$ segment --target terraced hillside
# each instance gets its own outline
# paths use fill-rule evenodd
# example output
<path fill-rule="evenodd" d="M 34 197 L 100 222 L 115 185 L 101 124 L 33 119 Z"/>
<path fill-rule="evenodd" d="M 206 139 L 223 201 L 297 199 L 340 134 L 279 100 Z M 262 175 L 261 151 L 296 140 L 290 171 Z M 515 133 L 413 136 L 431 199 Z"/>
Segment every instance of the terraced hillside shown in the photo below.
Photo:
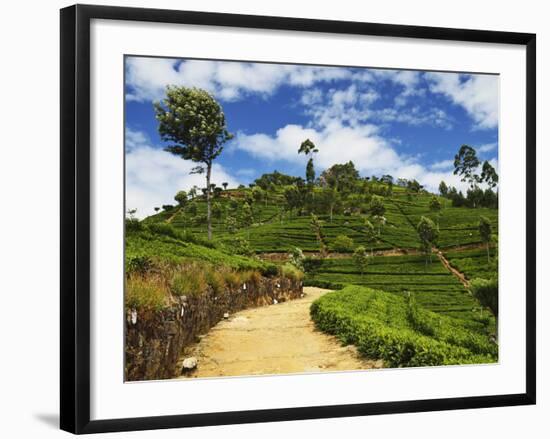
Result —
<path fill-rule="evenodd" d="M 127 243 L 127 254 L 132 255 L 142 252 L 186 260 L 200 259 L 213 264 L 222 264 L 233 270 L 253 270 L 275 273 L 295 264 L 305 271 L 304 285 L 346 291 L 338 296 L 338 305 L 334 308 L 330 292 L 322 300 L 327 304 L 322 319 L 315 313 L 320 328 L 332 332 L 331 327 L 326 325 L 327 313 L 357 314 L 357 309 L 363 309 L 357 319 L 370 319 L 372 311 L 350 299 L 350 294 L 358 294 L 371 303 L 372 290 L 382 292 L 385 305 L 404 309 L 387 321 L 392 331 L 423 340 L 426 334 L 417 334 L 407 321 L 397 324 L 394 320 L 410 314 L 411 302 L 427 320 L 453 330 L 438 329 L 447 339 L 434 341 L 434 348 L 447 354 L 427 360 L 446 365 L 455 362 L 490 362 L 496 359 L 496 346 L 490 347 L 497 326 L 495 317 L 468 289 L 469 281 L 477 277 L 489 279 L 496 277 L 498 260 L 494 244 L 485 242 L 480 232 L 480 218 L 486 218 L 494 236 L 498 236 L 498 208 L 453 207 L 451 199 L 423 191 L 413 192 L 404 187 L 394 186 L 390 190 L 382 185 L 365 184 L 355 193 L 349 193 L 337 208 L 329 211 L 323 200 L 324 190 L 317 186 L 309 188 L 307 208 L 289 208 L 286 195 L 291 185 L 273 186 L 259 197 L 255 187 L 219 191 L 213 200 L 212 211 L 213 241 L 207 241 L 206 204 L 204 197 L 197 196 L 182 205 L 167 209 L 142 221 L 149 231 L 159 232 L 162 236 L 153 243 L 148 240 L 148 232 L 135 234 Z M 422 254 L 417 227 L 423 217 L 433 221 L 438 233 L 430 256 Z M 454 347 L 452 332 L 480 341 L 484 347 L 481 351 L 469 351 L 460 344 Z M 375 196 L 383 206 L 383 215 L 375 216 L 372 203 Z M 359 265 L 353 252 L 363 247 L 366 260 L 364 265 Z M 306 255 L 301 262 L 289 256 L 295 248 Z M 372 234 L 367 231 L 368 220 L 372 223 Z M 316 218 L 318 226 L 313 226 L 312 218 Z M 489 244 L 489 259 L 486 248 Z"/>
<path fill-rule="evenodd" d="M 448 199 L 438 197 L 443 207 L 438 214 L 430 212 L 429 204 L 433 195 L 428 193 L 414 194 L 409 200 L 404 188 L 394 187 L 392 196 L 384 197 L 385 213 L 385 225 L 380 228 L 380 234 L 372 245 L 375 250 L 387 250 L 396 248 L 414 251 L 419 247 L 416 226 L 421 216 L 427 217 L 439 224 L 440 235 L 438 243 L 439 248 L 445 248 L 482 243 L 477 230 L 480 215 L 490 218 L 494 230 L 498 230 L 498 210 L 482 208 L 452 207 Z M 252 221 L 250 225 L 231 230 L 227 223 L 228 217 L 237 217 L 247 195 L 251 195 L 251 189 L 230 190 L 214 201 L 220 205 L 221 214 L 212 218 L 214 236 L 219 240 L 240 236 L 248 240 L 252 248 L 258 253 L 287 253 L 290 248 L 298 247 L 305 251 L 318 251 L 319 247 L 315 234 L 311 229 L 309 215 L 300 215 L 286 211 L 283 194 L 285 186 L 270 193 L 266 199 L 252 205 Z M 367 240 L 363 230 L 365 218 L 364 213 L 368 213 L 368 203 L 363 203 L 356 214 L 334 214 L 331 221 L 330 216 L 323 212 L 318 212 L 319 219 L 323 222 L 323 228 L 329 249 L 338 235 L 345 235 L 353 239 L 354 245 L 372 246 Z M 206 236 L 206 203 L 201 199 L 192 202 L 196 207 L 196 213 L 190 215 L 187 208 L 175 208 L 147 218 L 145 223 L 168 222 L 176 228 L 201 236 Z"/>

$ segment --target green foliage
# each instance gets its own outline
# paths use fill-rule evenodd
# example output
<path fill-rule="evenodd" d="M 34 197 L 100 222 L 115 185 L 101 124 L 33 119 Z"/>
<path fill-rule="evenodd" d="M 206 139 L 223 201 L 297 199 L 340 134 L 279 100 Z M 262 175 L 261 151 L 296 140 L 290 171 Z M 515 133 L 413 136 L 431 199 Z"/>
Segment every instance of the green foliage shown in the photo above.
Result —
<path fill-rule="evenodd" d="M 485 182 L 492 188 L 496 187 L 498 184 L 499 179 L 495 169 L 494 168 L 488 161 L 484 161 L 482 167 L 481 180 Z"/>
<path fill-rule="evenodd" d="M 137 232 L 141 230 L 143 230 L 143 224 L 136 218 L 126 218 L 125 221 L 125 228 L 126 232 Z"/>
<path fill-rule="evenodd" d="M 165 150 L 186 160 L 190 160 L 201 164 L 193 169 L 192 173 L 206 173 L 206 188 L 208 240 L 212 238 L 211 223 L 210 198 L 212 187 L 210 183 L 212 163 L 222 152 L 224 143 L 234 136 L 227 130 L 225 116 L 221 107 L 214 97 L 204 90 L 179 86 L 167 86 L 165 99 L 154 104 L 156 118 L 159 123 L 158 130 L 162 140 L 174 143 Z"/>
<path fill-rule="evenodd" d="M 311 308 L 311 315 L 317 326 L 324 331 L 337 336 L 345 343 L 356 345 L 361 353 L 369 358 L 382 359 L 387 367 L 431 366 L 453 364 L 484 363 L 492 363 L 497 360 L 498 348 L 488 337 L 477 334 L 464 328 L 452 319 L 427 311 L 407 302 L 405 298 L 381 291 L 355 286 L 351 286 L 339 291 L 327 294 L 314 302 Z"/>
<path fill-rule="evenodd" d="M 448 187 L 444 181 L 441 181 L 439 185 L 439 192 L 441 196 L 446 197 L 448 193 Z"/>
<path fill-rule="evenodd" d="M 492 258 L 491 261 L 487 261 L 486 252 L 484 249 L 474 249 L 470 250 L 452 251 L 445 252 L 445 256 L 449 261 L 452 266 L 465 275 L 467 279 L 473 279 L 477 277 L 486 278 L 496 277 L 498 269 L 498 262 L 496 257 Z"/>
<path fill-rule="evenodd" d="M 331 247 L 333 251 L 342 252 L 349 252 L 353 251 L 354 247 L 354 243 L 353 239 L 345 235 L 338 235 L 332 242 Z"/>
<path fill-rule="evenodd" d="M 492 228 L 490 220 L 486 216 L 481 216 L 480 219 L 478 228 L 480 237 L 482 241 L 486 246 L 487 255 L 488 263 L 490 260 L 489 243 L 491 242 L 492 236 Z"/>
<path fill-rule="evenodd" d="M 383 217 L 386 211 L 386 209 L 382 197 L 375 195 L 374 197 L 373 195 L 371 202 L 370 201 L 369 211 L 372 217 L 376 216 L 381 217 Z"/>
<path fill-rule="evenodd" d="M 429 256 L 431 259 L 432 247 L 436 244 L 439 234 L 439 232 L 436 227 L 434 223 L 428 218 L 422 216 L 417 226 L 417 232 L 419 237 L 420 243 L 420 247 L 426 258 L 426 264 Z"/>
<path fill-rule="evenodd" d="M 461 176 L 461 181 L 465 181 L 469 183 L 472 188 L 475 185 L 480 182 L 480 177 L 475 173 L 480 164 L 479 160 L 477 157 L 475 149 L 467 145 L 462 145 L 459 151 L 455 156 L 454 161 L 454 169 L 453 174 Z"/>
<path fill-rule="evenodd" d="M 470 290 L 474 296 L 478 299 L 483 306 L 489 308 L 495 317 L 498 317 L 498 278 L 496 277 L 491 279 L 474 278 L 470 284 Z"/>
<path fill-rule="evenodd" d="M 133 255 L 130 257 L 126 257 L 125 270 L 128 275 L 133 274 L 137 274 L 144 275 L 151 270 L 155 266 L 151 258 L 145 255 Z"/>
<path fill-rule="evenodd" d="M 281 266 L 281 275 L 286 278 L 298 281 L 303 279 L 304 276 L 303 272 L 296 267 L 292 264 L 288 263 L 286 263 Z"/>
<path fill-rule="evenodd" d="M 227 249 L 230 249 L 231 253 L 238 255 L 250 256 L 254 255 L 254 252 L 250 245 L 249 241 L 244 238 L 240 236 L 232 236 L 234 237 L 224 239 L 223 243 L 224 243 Z"/>
<path fill-rule="evenodd" d="M 180 190 L 182 191 L 178 191 L 174 197 L 175 201 L 177 201 L 180 207 L 184 207 L 186 204 L 188 200 L 188 195 L 186 191 Z"/>
<path fill-rule="evenodd" d="M 327 246 L 326 245 L 324 233 L 322 227 L 321 222 L 315 214 L 311 214 L 310 226 L 314 232 L 318 243 L 319 244 L 319 248 L 321 255 L 325 255 Z"/>
<path fill-rule="evenodd" d="M 357 268 L 362 276 L 367 267 L 368 263 L 368 255 L 366 249 L 362 246 L 358 246 L 355 250 L 353 256 L 353 260 Z"/>

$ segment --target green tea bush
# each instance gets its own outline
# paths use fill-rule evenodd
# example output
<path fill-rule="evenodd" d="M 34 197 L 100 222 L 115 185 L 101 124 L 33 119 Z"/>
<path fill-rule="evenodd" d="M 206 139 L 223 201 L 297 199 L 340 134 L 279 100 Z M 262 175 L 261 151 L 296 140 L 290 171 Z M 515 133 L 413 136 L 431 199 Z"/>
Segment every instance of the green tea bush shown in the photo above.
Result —
<path fill-rule="evenodd" d="M 407 302 L 406 297 L 356 286 L 349 286 L 339 291 L 327 294 L 314 302 L 310 310 L 312 318 L 320 329 L 337 336 L 345 343 L 355 344 L 361 353 L 370 358 L 383 360 L 387 367 L 431 366 L 453 364 L 488 363 L 497 361 L 498 348 L 488 337 L 477 334 L 462 327 L 459 321 L 420 308 L 413 301 Z"/>
<path fill-rule="evenodd" d="M 334 240 L 332 243 L 331 248 L 333 251 L 342 252 L 349 252 L 353 251 L 354 247 L 354 243 L 353 239 L 345 235 L 338 235 Z"/>

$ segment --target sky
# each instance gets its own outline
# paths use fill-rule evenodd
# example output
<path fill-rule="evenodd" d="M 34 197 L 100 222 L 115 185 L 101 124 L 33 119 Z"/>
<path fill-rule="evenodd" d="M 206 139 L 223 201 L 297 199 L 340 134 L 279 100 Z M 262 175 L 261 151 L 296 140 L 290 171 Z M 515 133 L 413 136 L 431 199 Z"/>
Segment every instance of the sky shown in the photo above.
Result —
<path fill-rule="evenodd" d="M 223 107 L 229 131 L 235 135 L 214 163 L 212 183 L 228 182 L 230 187 L 250 183 L 264 173 L 274 170 L 296 176 L 305 176 L 306 157 L 298 153 L 299 146 L 308 137 L 320 149 L 313 159 L 317 175 L 334 164 L 352 160 L 362 176 L 390 174 L 396 178 L 416 179 L 429 190 L 435 192 L 441 180 L 464 190 L 467 185 L 451 172 L 453 159 L 461 145 L 467 144 L 475 148 L 480 159 L 489 161 L 498 169 L 499 76 L 494 75 L 301 65 L 138 57 L 126 57 L 125 62 L 125 113 L 126 205 L 128 209 L 136 208 L 138 217 L 150 216 L 154 207 L 174 203 L 173 197 L 178 190 L 187 190 L 194 185 L 205 187 L 205 175 L 189 174 L 195 163 L 187 161 L 162 150 L 168 145 L 160 139 L 152 102 L 162 100 L 167 84 L 201 88 L 210 92 Z"/>

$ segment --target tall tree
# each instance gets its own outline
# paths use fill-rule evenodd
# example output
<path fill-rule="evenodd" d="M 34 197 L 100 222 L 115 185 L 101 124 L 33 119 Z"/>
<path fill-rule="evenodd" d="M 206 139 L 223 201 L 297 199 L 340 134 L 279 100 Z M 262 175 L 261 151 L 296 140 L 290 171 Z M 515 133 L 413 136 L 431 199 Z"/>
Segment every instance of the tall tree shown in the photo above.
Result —
<path fill-rule="evenodd" d="M 306 140 L 302 142 L 298 150 L 299 154 L 303 153 L 305 155 L 309 157 L 309 159 L 306 168 L 306 180 L 309 185 L 313 185 L 315 178 L 315 173 L 313 163 L 313 154 L 318 152 L 318 150 L 314 144 L 310 139 L 306 139 Z"/>
<path fill-rule="evenodd" d="M 315 214 L 311 214 L 311 218 L 310 225 L 316 236 L 316 238 L 319 244 L 320 250 L 321 257 L 325 257 L 327 252 L 327 248 L 325 240 L 324 231 L 323 233 L 321 222 Z"/>
<path fill-rule="evenodd" d="M 377 233 L 376 233 L 374 225 L 367 219 L 365 219 L 365 236 L 366 240 L 370 247 L 371 253 L 371 257 L 374 257 L 373 248 L 374 243 L 376 243 L 377 239 Z"/>
<path fill-rule="evenodd" d="M 472 188 L 480 182 L 480 178 L 476 173 L 477 169 L 480 165 L 480 161 L 477 157 L 475 149 L 467 145 L 462 145 L 454 159 L 454 175 L 458 175 L 461 177 L 461 181 L 469 183 L 471 188 Z"/>
<path fill-rule="evenodd" d="M 431 262 L 431 258 L 432 248 L 436 243 L 439 235 L 439 233 L 434 223 L 429 218 L 422 216 L 417 226 L 417 232 L 419 237 L 420 243 L 420 247 L 425 256 L 425 263 L 427 268 L 428 260 Z"/>
<path fill-rule="evenodd" d="M 448 191 L 449 190 L 448 187 L 444 181 L 441 181 L 439 185 L 439 192 L 441 196 L 446 197 L 447 197 Z"/>
<path fill-rule="evenodd" d="M 184 159 L 199 163 L 191 172 L 201 174 L 206 172 L 206 191 L 208 239 L 212 239 L 211 208 L 211 175 L 213 161 L 221 154 L 224 144 L 234 136 L 227 129 L 224 112 L 219 103 L 206 90 L 176 86 L 168 86 L 166 90 L 166 97 L 160 102 L 153 104 L 159 125 L 158 130 L 162 140 L 175 143 L 165 148 L 165 150 Z"/>
<path fill-rule="evenodd" d="M 222 182 L 223 189 L 226 190 L 227 190 L 228 184 L 228 182 Z"/>
<path fill-rule="evenodd" d="M 331 223 L 333 220 L 333 216 L 334 210 L 336 206 L 340 201 L 340 196 L 336 189 L 331 187 L 327 187 L 322 190 L 321 195 L 321 202 L 328 210 L 330 221 Z"/>
<path fill-rule="evenodd" d="M 175 201 L 177 201 L 179 205 L 179 206 L 183 208 L 187 204 L 188 198 L 188 193 L 182 190 L 180 191 L 178 191 L 174 197 Z"/>
<path fill-rule="evenodd" d="M 484 161 L 483 166 L 482 164 L 481 180 L 487 183 L 491 189 L 492 189 L 498 185 L 499 177 L 494 168 L 488 161 Z"/>
<path fill-rule="evenodd" d="M 356 266 L 360 272 L 361 275 L 363 275 L 365 270 L 366 270 L 368 263 L 368 255 L 364 246 L 358 246 L 355 250 L 353 254 L 353 259 Z"/>
<path fill-rule="evenodd" d="M 480 216 L 480 219 L 478 227 L 480 237 L 482 241 L 486 246 L 487 258 L 488 264 L 490 261 L 490 251 L 489 247 L 492 237 L 492 227 L 489 219 L 484 216 Z"/>

